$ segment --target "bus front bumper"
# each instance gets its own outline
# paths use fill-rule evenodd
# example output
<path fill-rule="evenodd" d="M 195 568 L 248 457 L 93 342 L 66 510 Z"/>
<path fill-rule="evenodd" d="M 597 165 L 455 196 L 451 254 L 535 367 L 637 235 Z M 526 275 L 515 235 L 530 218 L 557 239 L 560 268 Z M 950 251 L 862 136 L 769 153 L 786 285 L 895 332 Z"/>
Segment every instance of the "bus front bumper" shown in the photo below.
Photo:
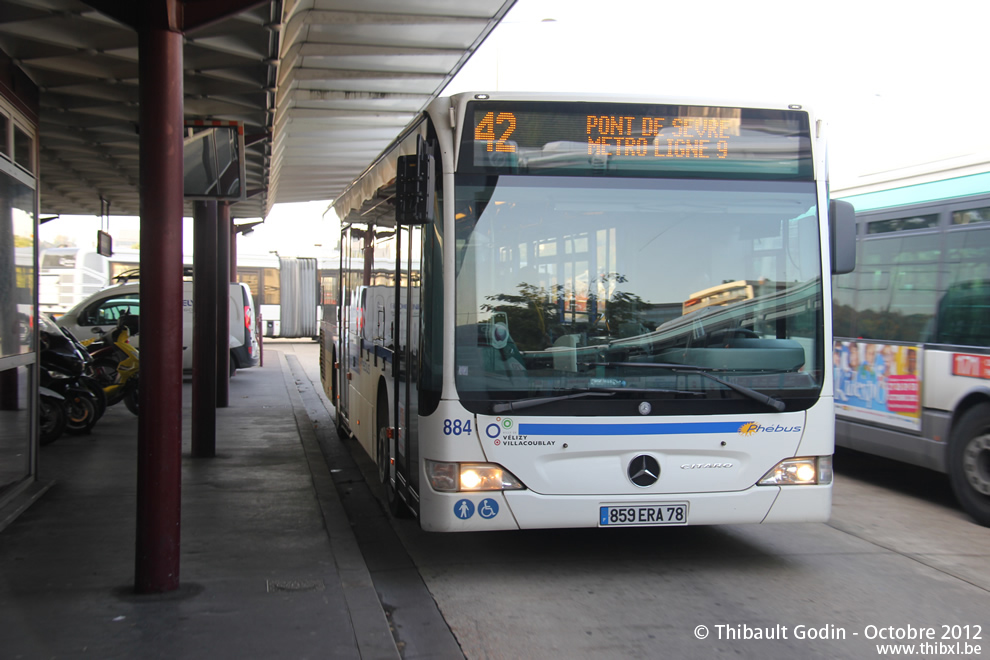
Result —
<path fill-rule="evenodd" d="M 580 528 L 607 526 L 659 526 L 794 522 L 826 522 L 831 513 L 832 489 L 830 485 L 756 486 L 737 492 L 641 495 L 635 496 L 582 495 L 548 496 L 526 490 L 477 493 L 439 493 L 427 487 L 423 489 L 420 511 L 421 525 L 424 530 L 443 532 L 521 529 Z M 624 513 L 620 524 L 602 524 L 603 506 L 623 509 L 641 518 L 627 525 Z M 673 519 L 659 521 L 667 511 Z"/>

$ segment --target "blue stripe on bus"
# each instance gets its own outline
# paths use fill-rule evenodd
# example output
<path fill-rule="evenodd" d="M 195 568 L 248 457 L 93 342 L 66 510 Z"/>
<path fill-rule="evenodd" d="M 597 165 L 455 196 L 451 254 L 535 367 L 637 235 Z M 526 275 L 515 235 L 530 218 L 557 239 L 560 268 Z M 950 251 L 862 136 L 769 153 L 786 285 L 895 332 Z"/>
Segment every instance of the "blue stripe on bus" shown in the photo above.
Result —
<path fill-rule="evenodd" d="M 990 173 L 977 174 L 935 181 L 849 196 L 842 196 L 841 192 L 835 196 L 853 204 L 857 213 L 868 211 L 922 203 L 952 199 L 959 197 L 984 194 L 990 191 Z"/>
<path fill-rule="evenodd" d="M 577 423 L 553 424 L 519 423 L 519 435 L 560 435 L 583 436 L 616 435 L 658 435 L 736 433 L 748 422 L 735 422 L 660 423 L 634 424 L 583 424 Z"/>

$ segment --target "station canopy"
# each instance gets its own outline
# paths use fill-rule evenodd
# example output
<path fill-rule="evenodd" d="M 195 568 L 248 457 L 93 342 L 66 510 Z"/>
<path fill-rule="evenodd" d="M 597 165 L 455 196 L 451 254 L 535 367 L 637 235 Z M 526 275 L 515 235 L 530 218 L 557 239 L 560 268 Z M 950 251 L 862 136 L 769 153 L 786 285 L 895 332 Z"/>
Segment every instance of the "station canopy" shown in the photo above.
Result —
<path fill-rule="evenodd" d="M 185 14 L 211 18 L 184 33 L 184 119 L 241 123 L 245 136 L 247 199 L 233 204 L 230 215 L 235 218 L 266 217 L 275 203 L 329 200 L 338 196 L 447 84 L 516 1 L 507 0 L 183 0 Z M 139 215 L 139 140 L 138 35 L 125 19 L 134 13 L 134 0 L 0 0 L 0 49 L 38 86 L 40 97 L 40 201 L 42 214 L 100 215 L 106 199 L 113 215 Z"/>

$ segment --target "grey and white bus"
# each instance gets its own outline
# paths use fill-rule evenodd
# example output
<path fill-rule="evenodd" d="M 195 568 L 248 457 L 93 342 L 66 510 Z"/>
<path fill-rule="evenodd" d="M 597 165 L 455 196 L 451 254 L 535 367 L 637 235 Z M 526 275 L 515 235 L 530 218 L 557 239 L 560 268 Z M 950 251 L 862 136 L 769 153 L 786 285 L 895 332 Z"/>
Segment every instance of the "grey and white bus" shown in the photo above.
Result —
<path fill-rule="evenodd" d="M 990 172 L 891 187 L 844 198 L 856 207 L 858 252 L 855 272 L 834 277 L 834 341 L 833 350 L 837 444 L 947 473 L 957 498 L 966 512 L 983 525 L 990 525 Z"/>

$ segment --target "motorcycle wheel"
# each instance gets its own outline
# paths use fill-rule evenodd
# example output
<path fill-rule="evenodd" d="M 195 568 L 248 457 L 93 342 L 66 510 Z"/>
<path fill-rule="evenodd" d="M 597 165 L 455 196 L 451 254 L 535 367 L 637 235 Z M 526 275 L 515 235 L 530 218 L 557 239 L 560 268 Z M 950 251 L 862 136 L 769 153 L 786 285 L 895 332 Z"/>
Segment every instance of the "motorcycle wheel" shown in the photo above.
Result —
<path fill-rule="evenodd" d="M 118 382 L 119 376 L 117 372 L 117 368 L 119 363 L 114 357 L 106 356 L 95 359 L 92 365 L 93 372 L 93 376 L 100 385 L 105 388 Z"/>
<path fill-rule="evenodd" d="M 88 376 L 81 376 L 80 382 L 92 395 L 96 409 L 96 419 L 101 418 L 105 412 L 107 407 L 107 397 L 99 383 L 95 378 Z"/>
<path fill-rule="evenodd" d="M 67 406 L 66 405 L 67 415 L 66 432 L 75 435 L 82 435 L 90 433 L 97 420 L 96 407 L 92 397 L 86 389 L 66 392 Z"/>
<path fill-rule="evenodd" d="M 135 415 L 139 415 L 139 388 L 137 379 L 135 376 L 133 387 L 128 387 L 123 397 L 123 400 L 127 409 Z"/>
<path fill-rule="evenodd" d="M 114 388 L 111 394 L 107 392 L 107 388 L 111 388 L 119 382 L 119 376 L 117 369 L 118 362 L 111 357 L 100 357 L 95 360 L 93 364 L 94 379 L 103 387 L 107 401 L 108 406 L 114 405 L 122 399 L 124 393 L 121 388 Z"/>
<path fill-rule="evenodd" d="M 68 415 L 63 401 L 41 395 L 39 402 L 39 440 L 41 445 L 46 445 L 52 443 L 60 437 L 66 428 Z"/>

